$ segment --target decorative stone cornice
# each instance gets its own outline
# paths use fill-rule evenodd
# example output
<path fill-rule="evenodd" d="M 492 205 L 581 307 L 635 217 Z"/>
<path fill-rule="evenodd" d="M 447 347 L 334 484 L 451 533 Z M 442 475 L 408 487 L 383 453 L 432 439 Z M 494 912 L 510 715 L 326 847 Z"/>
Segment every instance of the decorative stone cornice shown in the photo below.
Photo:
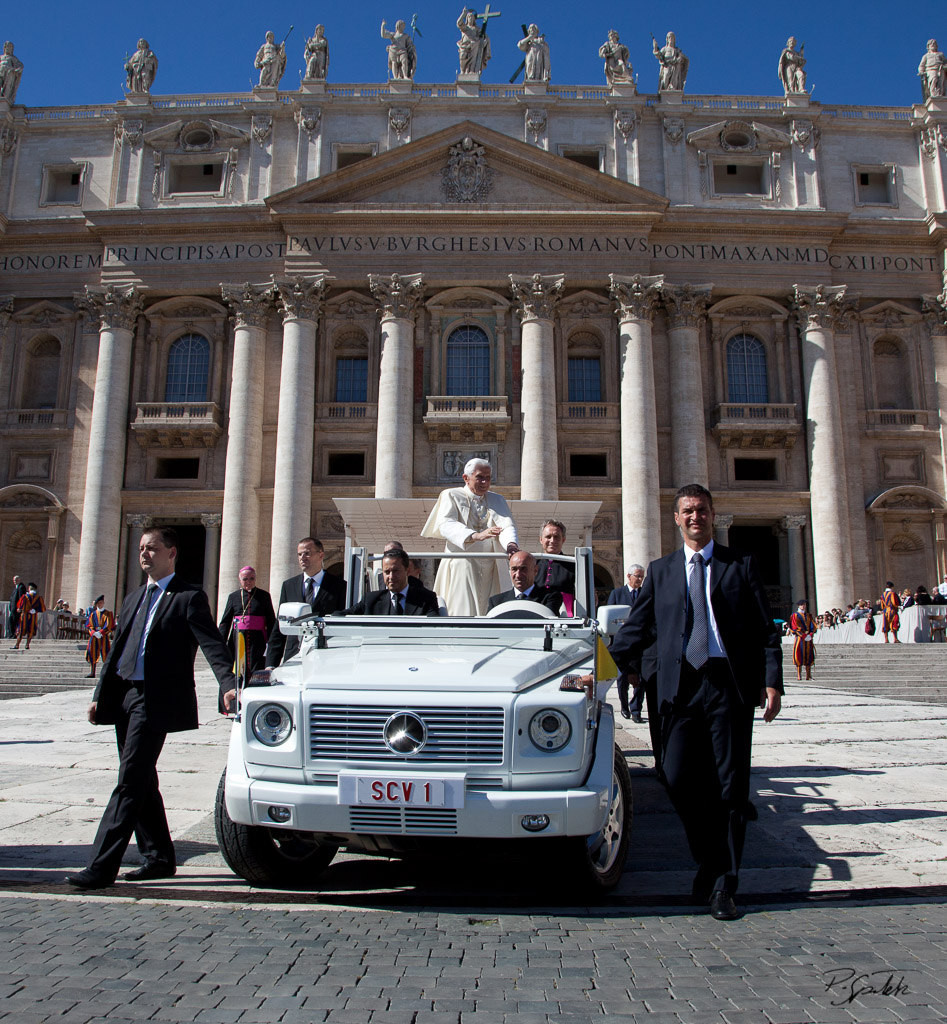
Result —
<path fill-rule="evenodd" d="M 664 284 L 661 290 L 662 298 L 668 313 L 671 328 L 688 327 L 697 327 L 704 316 L 712 293 L 713 285 L 693 285 L 689 284 L 675 285 Z"/>
<path fill-rule="evenodd" d="M 720 513 L 715 515 L 714 520 L 714 528 L 720 530 L 729 530 L 733 524 L 734 518 L 733 514 Z"/>
<path fill-rule="evenodd" d="M 664 276 L 624 275 L 609 274 L 610 296 L 616 303 L 614 310 L 620 322 L 631 320 L 643 320 L 652 321 L 655 309 L 662 292 Z"/>
<path fill-rule="evenodd" d="M 223 301 L 230 307 L 236 327 L 265 327 L 274 297 L 274 286 L 270 284 L 252 284 L 248 282 L 243 284 L 221 284 L 221 293 Z"/>
<path fill-rule="evenodd" d="M 125 525 L 141 529 L 149 528 L 154 525 L 154 518 L 148 514 L 130 513 L 125 515 Z"/>
<path fill-rule="evenodd" d="M 138 317 L 143 311 L 143 296 L 137 284 L 122 287 L 112 284 L 99 287 L 86 285 L 84 292 L 74 294 L 75 305 L 86 313 L 89 318 L 98 321 L 99 330 L 122 330 L 133 331 Z"/>
<path fill-rule="evenodd" d="M 947 290 L 938 296 L 926 295 L 922 297 L 922 313 L 932 336 L 940 336 L 947 335 Z"/>
<path fill-rule="evenodd" d="M 296 277 L 280 280 L 273 277 L 273 282 L 278 304 L 284 323 L 293 320 L 309 320 L 317 323 L 322 310 L 328 285 L 329 274 L 321 273 L 310 277 Z"/>
<path fill-rule="evenodd" d="M 858 300 L 854 297 L 846 297 L 847 285 L 831 286 L 821 285 L 813 286 L 794 286 L 790 301 L 801 331 L 820 329 L 834 329 L 846 326 L 851 315 L 855 310 Z"/>
<path fill-rule="evenodd" d="M 423 274 L 403 275 L 394 273 L 389 276 L 372 274 L 368 275 L 370 289 L 378 305 L 377 312 L 381 321 L 391 319 L 414 319 L 423 298 Z"/>
<path fill-rule="evenodd" d="M 206 513 L 200 515 L 201 524 L 206 528 L 218 528 L 221 526 L 222 518 L 222 514 L 218 513 Z"/>
<path fill-rule="evenodd" d="M 532 275 L 509 275 L 514 301 L 518 304 L 517 313 L 523 323 L 540 319 L 553 320 L 556 307 L 562 295 L 565 278 L 564 274 L 552 275 L 544 275 L 536 273 Z"/>
<path fill-rule="evenodd" d="M 787 514 L 780 521 L 781 526 L 786 530 L 798 530 L 804 528 L 807 523 L 807 516 L 802 514 L 795 515 Z"/>

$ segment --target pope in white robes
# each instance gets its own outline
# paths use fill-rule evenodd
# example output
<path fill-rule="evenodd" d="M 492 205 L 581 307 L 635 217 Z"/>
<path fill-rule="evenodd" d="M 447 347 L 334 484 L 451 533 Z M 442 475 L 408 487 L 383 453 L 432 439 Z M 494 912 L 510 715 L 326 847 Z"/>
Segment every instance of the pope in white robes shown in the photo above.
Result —
<path fill-rule="evenodd" d="M 444 538 L 447 552 L 512 552 L 518 550 L 517 532 L 509 507 L 502 496 L 490 490 L 492 472 L 489 463 L 480 459 L 472 459 L 464 466 L 464 486 L 442 491 L 421 532 L 425 538 Z M 502 590 L 498 559 L 441 559 L 433 590 L 443 598 L 450 616 L 473 616 L 485 614 L 490 596 Z"/>

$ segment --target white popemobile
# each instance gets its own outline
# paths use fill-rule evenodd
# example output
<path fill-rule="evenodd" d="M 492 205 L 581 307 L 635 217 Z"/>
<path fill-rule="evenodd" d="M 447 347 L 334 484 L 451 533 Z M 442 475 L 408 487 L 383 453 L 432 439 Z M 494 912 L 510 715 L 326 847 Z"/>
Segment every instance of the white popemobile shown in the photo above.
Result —
<path fill-rule="evenodd" d="M 575 547 L 576 597 L 573 618 L 559 617 L 533 601 L 502 604 L 485 617 L 315 617 L 306 604 L 279 607 L 279 629 L 301 637 L 301 652 L 278 668 L 256 674 L 242 691 L 216 807 L 217 836 L 223 856 L 234 872 L 254 885 L 312 884 L 342 845 L 352 850 L 390 854 L 415 849 L 428 837 L 554 840 L 573 866 L 571 881 L 606 890 L 619 881 L 626 857 L 632 812 L 631 784 L 625 761 L 614 741 L 614 717 L 604 695 L 616 676 L 602 638 L 614 634 L 628 609 L 604 607 L 595 621 L 591 547 Z M 381 505 L 398 507 L 380 510 L 399 525 L 388 536 L 409 535 L 409 521 L 423 522 L 430 501 L 351 499 L 337 502 L 346 519 L 349 605 L 360 599 L 374 557 L 357 543 L 359 521 L 369 524 Z M 573 505 L 586 518 L 586 537 L 598 502 L 516 502 L 517 521 L 546 519 L 550 508 L 562 519 Z"/>

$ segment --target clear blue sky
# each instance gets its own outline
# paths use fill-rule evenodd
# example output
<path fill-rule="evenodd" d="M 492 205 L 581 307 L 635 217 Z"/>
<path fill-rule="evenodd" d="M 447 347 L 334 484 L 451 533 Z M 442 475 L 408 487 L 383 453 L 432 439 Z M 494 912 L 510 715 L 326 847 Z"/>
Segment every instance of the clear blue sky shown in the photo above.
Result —
<path fill-rule="evenodd" d="M 520 23 L 536 21 L 550 43 L 553 84 L 602 84 L 604 80 L 597 49 L 614 26 L 629 49 L 641 92 L 655 92 L 658 75 L 649 37 L 673 30 L 690 61 L 688 93 L 779 95 L 776 71 L 779 54 L 789 34 L 804 42 L 812 97 L 822 103 L 906 106 L 921 100 L 916 68 L 931 35 L 947 50 L 947 8 L 942 0 L 892 4 L 889 0 L 802 0 L 778 5 L 752 0 L 738 2 L 682 0 L 647 6 L 599 0 L 491 0 L 491 8 L 503 14 L 489 23 L 494 57 L 483 76 L 486 83 L 506 82 L 519 63 Z M 17 101 L 27 106 L 113 103 L 123 97 L 125 53 L 133 51 L 140 35 L 147 38 L 160 62 L 153 94 L 246 92 L 256 77 L 251 61 L 269 28 L 281 39 L 293 23 L 283 88 L 298 87 L 304 42 L 318 21 L 324 23 L 331 50 L 330 82 L 383 82 L 386 76 L 385 47 L 379 36 L 380 21 L 418 16 L 418 82 L 451 83 L 457 71 L 456 22 L 464 3 L 441 0 L 315 4 L 301 0 L 207 2 L 112 0 L 27 2 L 6 0 L 0 28 L 26 66 Z"/>

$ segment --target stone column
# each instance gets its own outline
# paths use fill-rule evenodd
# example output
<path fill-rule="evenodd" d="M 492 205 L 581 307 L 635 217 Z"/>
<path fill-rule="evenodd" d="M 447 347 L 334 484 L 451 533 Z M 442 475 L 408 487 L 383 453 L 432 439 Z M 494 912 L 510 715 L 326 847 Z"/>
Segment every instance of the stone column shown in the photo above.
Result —
<path fill-rule="evenodd" d="M 218 562 L 222 516 L 218 513 L 201 515 L 201 522 L 205 529 L 204 570 L 203 575 L 203 588 L 208 598 L 209 603 L 212 608 L 216 606 L 217 601 Z"/>
<path fill-rule="evenodd" d="M 137 318 L 142 310 L 142 295 L 136 285 L 121 287 L 110 284 L 102 287 L 86 286 L 85 292 L 75 294 L 75 304 L 99 321 L 99 346 L 89 436 L 85 489 L 82 509 L 77 578 L 76 607 L 84 607 L 91 598 L 103 593 L 110 608 L 115 604 L 121 521 L 121 499 L 128 425 L 129 385 L 133 335 Z"/>
<path fill-rule="evenodd" d="M 671 377 L 670 390 L 672 484 L 675 489 L 690 483 L 708 484 L 706 437 L 699 338 L 699 326 L 711 294 L 712 285 L 665 285 L 662 289 L 662 296 L 668 311 Z"/>
<path fill-rule="evenodd" d="M 804 545 L 802 529 L 806 524 L 808 518 L 804 515 L 787 515 L 782 518 L 781 523 L 787 533 L 790 579 L 793 606 L 801 599 L 807 596 L 805 576 Z M 837 607 L 845 607 L 844 604 Z"/>
<path fill-rule="evenodd" d="M 141 585 L 143 577 L 139 559 L 140 542 L 145 528 L 153 526 L 155 522 L 151 516 L 136 514 L 130 514 L 125 516 L 125 523 L 128 528 L 125 591 L 126 595 Z"/>
<path fill-rule="evenodd" d="M 521 402 L 523 429 L 520 484 L 522 500 L 558 500 L 558 456 L 554 334 L 555 309 L 563 290 L 565 275 L 537 275 L 510 275 L 511 286 L 521 324 L 522 378 Z"/>
<path fill-rule="evenodd" d="M 848 311 L 853 303 L 845 299 L 846 285 L 806 287 L 795 285 L 793 298 L 801 339 L 810 479 L 809 483 L 813 554 L 816 585 L 816 603 L 819 608 L 843 607 L 853 598 L 853 574 L 848 536 L 850 519 L 835 357 L 835 327 L 839 317 Z"/>
<path fill-rule="evenodd" d="M 283 337 L 275 466 L 269 583 L 271 591 L 298 571 L 296 552 L 298 541 L 311 532 L 311 511 L 316 372 L 316 330 L 327 286 L 327 275 L 323 273 L 315 276 L 275 282 L 278 294 L 278 305 L 283 317 Z"/>
<path fill-rule="evenodd" d="M 623 567 L 637 562 L 645 566 L 661 555 L 660 490 L 652 338 L 652 325 L 655 307 L 661 291 L 663 276 L 626 276 L 610 274 L 610 297 L 615 301 L 618 320 L 621 375 L 620 395 L 621 468 Z"/>
<path fill-rule="evenodd" d="M 381 351 L 377 415 L 375 498 L 408 498 L 412 496 L 413 482 L 413 408 L 414 332 L 416 315 L 422 299 L 423 285 L 421 274 L 388 276 L 369 274 L 369 286 L 378 304 L 381 332 Z"/>
<path fill-rule="evenodd" d="M 715 516 L 714 529 L 714 541 L 724 546 L 729 546 L 729 530 L 733 523 L 734 517 L 732 514 L 718 514 Z"/>
<path fill-rule="evenodd" d="M 934 373 L 934 391 L 936 408 L 943 410 L 947 407 L 947 288 L 939 295 L 924 295 L 922 301 L 922 309 L 929 330 Z M 941 487 L 947 488 L 947 418 L 941 415 L 939 427 L 941 450 L 941 469 L 938 482 Z M 943 573 L 938 569 L 938 578 Z"/>
<path fill-rule="evenodd" d="M 273 284 L 221 284 L 221 295 L 234 314 L 234 343 L 221 534 L 221 544 L 218 579 L 218 614 L 222 613 L 221 600 L 236 577 L 240 567 L 258 559 L 260 518 L 257 491 L 261 481 L 266 325 L 273 298 Z"/>

